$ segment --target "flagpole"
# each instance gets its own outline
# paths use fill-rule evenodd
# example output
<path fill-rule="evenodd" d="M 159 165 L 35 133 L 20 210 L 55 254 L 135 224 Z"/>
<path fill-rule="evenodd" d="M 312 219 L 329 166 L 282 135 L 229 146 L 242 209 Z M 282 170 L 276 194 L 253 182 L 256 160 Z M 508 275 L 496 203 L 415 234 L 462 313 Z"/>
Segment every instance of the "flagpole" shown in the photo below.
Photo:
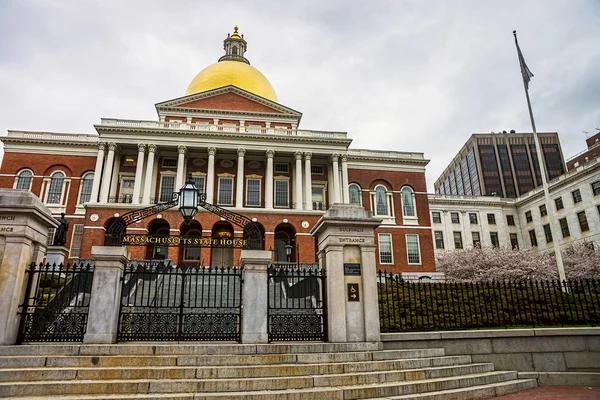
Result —
<path fill-rule="evenodd" d="M 553 239 L 553 244 L 557 266 L 560 281 L 563 282 L 566 278 L 562 255 L 559 242 L 560 232 L 556 232 L 556 224 L 554 216 L 554 212 L 551 204 L 548 184 L 546 176 L 546 172 L 542 149 L 534 120 L 530 98 L 528 91 L 528 81 L 533 76 L 527 67 L 519 47 L 517 38 L 516 31 L 513 31 L 521 69 L 528 108 L 532 128 L 537 156 L 544 193 L 544 198 L 551 231 Z"/>

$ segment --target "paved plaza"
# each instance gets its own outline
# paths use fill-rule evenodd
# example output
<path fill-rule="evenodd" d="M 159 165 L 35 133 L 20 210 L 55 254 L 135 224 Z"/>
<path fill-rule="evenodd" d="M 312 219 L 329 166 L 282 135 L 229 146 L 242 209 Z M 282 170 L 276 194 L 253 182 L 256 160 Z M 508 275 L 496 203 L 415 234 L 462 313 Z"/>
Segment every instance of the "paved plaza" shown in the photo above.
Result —
<path fill-rule="evenodd" d="M 513 399 L 526 400 L 596 400 L 600 399 L 600 387 L 587 388 L 579 387 L 546 386 L 544 387 L 539 387 L 521 392 L 494 398 L 505 400 Z"/>

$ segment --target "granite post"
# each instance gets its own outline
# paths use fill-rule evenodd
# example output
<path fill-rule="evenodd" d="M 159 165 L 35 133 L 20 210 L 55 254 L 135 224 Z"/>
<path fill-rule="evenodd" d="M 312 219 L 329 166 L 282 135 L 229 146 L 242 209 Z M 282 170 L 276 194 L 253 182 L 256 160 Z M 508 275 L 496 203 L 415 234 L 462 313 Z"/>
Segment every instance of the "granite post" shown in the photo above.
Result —
<path fill-rule="evenodd" d="M 240 265 L 243 269 L 242 306 L 241 343 L 268 343 L 268 323 L 267 319 L 268 305 L 268 265 L 271 260 L 271 252 L 262 250 L 242 250 L 240 260 Z"/>

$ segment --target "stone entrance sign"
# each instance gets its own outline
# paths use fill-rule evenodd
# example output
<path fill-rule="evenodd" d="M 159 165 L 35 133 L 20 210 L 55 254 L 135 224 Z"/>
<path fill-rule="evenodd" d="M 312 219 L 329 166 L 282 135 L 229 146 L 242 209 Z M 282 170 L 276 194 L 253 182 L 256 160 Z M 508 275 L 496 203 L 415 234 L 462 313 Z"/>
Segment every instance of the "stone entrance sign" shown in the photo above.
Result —
<path fill-rule="evenodd" d="M 44 204 L 32 193 L 24 190 L 0 189 L 0 305 L 0 345 L 8 345 L 16 343 L 19 324 L 18 308 L 22 301 L 25 293 L 26 276 L 25 271 L 27 266 L 32 262 L 41 262 L 46 251 L 48 230 L 52 227 L 57 227 L 58 223 Z"/>
<path fill-rule="evenodd" d="M 380 341 L 379 313 L 378 307 L 374 229 L 381 224 L 381 219 L 373 217 L 372 213 L 359 206 L 344 204 L 334 204 L 323 216 L 311 231 L 312 236 L 318 236 L 318 256 L 321 267 L 327 269 L 327 294 L 328 338 L 330 342 L 345 342 Z"/>

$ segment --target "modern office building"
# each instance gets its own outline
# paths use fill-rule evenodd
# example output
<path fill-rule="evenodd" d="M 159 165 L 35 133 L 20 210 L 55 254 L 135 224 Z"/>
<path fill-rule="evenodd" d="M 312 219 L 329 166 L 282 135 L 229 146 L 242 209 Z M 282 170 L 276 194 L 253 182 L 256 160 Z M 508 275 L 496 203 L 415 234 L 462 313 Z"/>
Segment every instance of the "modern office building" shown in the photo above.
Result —
<path fill-rule="evenodd" d="M 597 157 L 600 156 L 600 128 L 597 133 L 587 138 L 586 141 L 587 149 L 579 153 L 572 157 L 567 160 L 567 170 L 571 170 L 576 168 L 588 161 Z"/>

